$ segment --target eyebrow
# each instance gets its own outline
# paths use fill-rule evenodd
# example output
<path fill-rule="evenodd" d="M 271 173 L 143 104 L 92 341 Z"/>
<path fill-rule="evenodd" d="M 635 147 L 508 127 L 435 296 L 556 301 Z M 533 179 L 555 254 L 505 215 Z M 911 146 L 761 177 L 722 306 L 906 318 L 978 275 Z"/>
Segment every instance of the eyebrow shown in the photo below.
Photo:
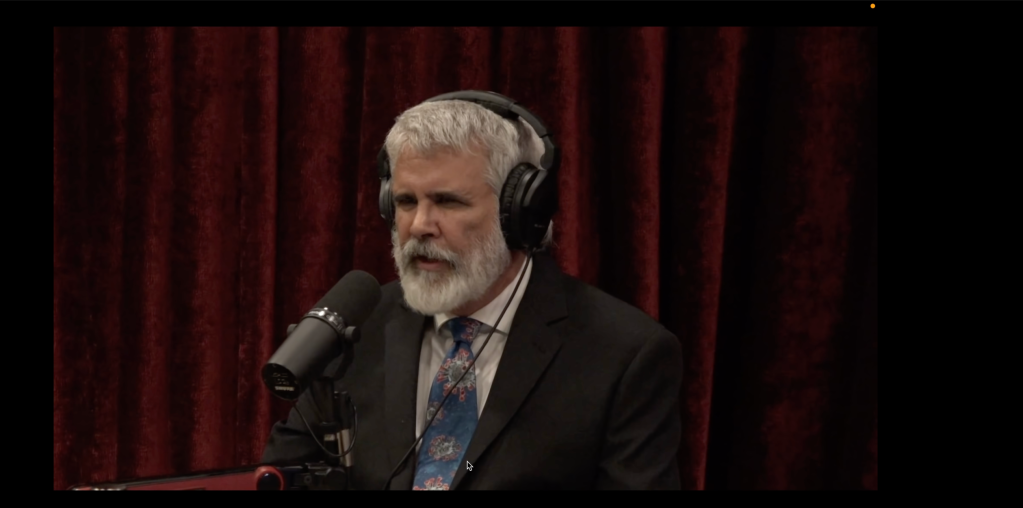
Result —
<path fill-rule="evenodd" d="M 430 192 L 426 194 L 431 200 L 435 200 L 444 199 L 458 201 L 468 202 L 469 200 L 468 196 L 462 193 L 457 192 L 453 191 L 439 191 L 435 192 Z"/>
<path fill-rule="evenodd" d="M 442 199 L 465 202 L 468 203 L 470 200 L 467 195 L 453 191 L 435 191 L 426 193 L 426 196 L 433 201 L 437 201 Z M 400 192 L 395 195 L 395 199 L 414 197 L 412 193 L 408 192 Z"/>

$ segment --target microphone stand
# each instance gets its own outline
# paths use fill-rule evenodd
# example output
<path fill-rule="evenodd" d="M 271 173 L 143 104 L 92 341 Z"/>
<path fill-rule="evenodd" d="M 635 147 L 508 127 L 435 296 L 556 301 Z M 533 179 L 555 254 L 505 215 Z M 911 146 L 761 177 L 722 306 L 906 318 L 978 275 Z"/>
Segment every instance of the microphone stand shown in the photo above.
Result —
<path fill-rule="evenodd" d="M 309 384 L 310 396 L 317 411 L 312 422 L 306 422 L 312 435 L 327 453 L 327 461 L 278 468 L 290 478 L 290 488 L 313 490 L 348 490 L 350 471 L 354 464 L 352 449 L 357 433 L 357 420 L 356 409 L 348 392 L 336 390 L 335 385 L 344 375 L 352 362 L 354 354 L 353 344 L 360 339 L 359 329 L 349 326 L 340 340 L 342 353 L 332 373 L 313 379 Z M 289 336 L 295 325 L 289 327 Z M 336 448 L 336 452 L 329 449 Z"/>

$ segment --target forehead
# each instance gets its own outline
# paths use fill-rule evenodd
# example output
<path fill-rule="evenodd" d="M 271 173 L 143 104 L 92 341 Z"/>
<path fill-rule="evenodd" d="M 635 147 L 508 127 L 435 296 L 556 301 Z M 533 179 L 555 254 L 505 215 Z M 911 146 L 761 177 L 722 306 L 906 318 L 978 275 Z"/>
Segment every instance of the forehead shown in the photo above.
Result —
<path fill-rule="evenodd" d="M 459 153 L 449 150 L 440 150 L 427 154 L 415 154 L 407 151 L 400 156 L 393 169 L 393 184 L 396 190 L 416 190 L 407 187 L 450 187 L 471 188 L 486 183 L 484 174 L 488 161 L 482 155 L 471 153 Z"/>

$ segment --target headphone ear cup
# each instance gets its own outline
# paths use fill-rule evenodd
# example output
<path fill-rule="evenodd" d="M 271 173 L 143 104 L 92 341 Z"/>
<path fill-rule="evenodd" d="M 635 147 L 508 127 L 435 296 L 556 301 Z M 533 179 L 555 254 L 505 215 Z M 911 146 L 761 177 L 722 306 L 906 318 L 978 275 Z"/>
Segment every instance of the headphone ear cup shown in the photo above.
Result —
<path fill-rule="evenodd" d="M 513 250 L 523 248 L 522 239 L 520 235 L 521 229 L 521 216 L 517 196 L 521 199 L 520 187 L 526 175 L 535 168 L 528 164 L 519 164 L 510 171 L 504 183 L 500 197 L 500 209 L 499 213 L 501 228 L 509 248 Z"/>
<path fill-rule="evenodd" d="M 389 226 L 393 224 L 395 216 L 395 209 L 391 187 L 391 173 L 390 162 L 386 151 L 386 147 L 381 147 L 377 157 L 377 170 L 381 183 L 378 198 L 378 205 L 381 217 L 388 222 Z"/>
<path fill-rule="evenodd" d="M 378 200 L 378 204 L 381 216 L 389 225 L 393 224 L 395 213 L 394 203 L 391 188 L 391 182 L 390 178 L 381 179 L 381 183 Z"/>
<path fill-rule="evenodd" d="M 519 237 L 524 248 L 531 249 L 539 247 L 545 237 L 552 218 L 557 209 L 558 201 L 556 177 L 548 172 L 540 169 L 534 169 L 530 174 L 525 176 L 520 186 L 522 194 L 517 200 L 520 225 Z"/>

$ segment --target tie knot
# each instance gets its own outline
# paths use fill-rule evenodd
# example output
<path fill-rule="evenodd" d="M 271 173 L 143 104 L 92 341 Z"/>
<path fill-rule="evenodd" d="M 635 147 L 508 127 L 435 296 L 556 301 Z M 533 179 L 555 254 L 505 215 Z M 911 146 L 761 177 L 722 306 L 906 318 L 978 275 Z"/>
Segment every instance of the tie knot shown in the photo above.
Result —
<path fill-rule="evenodd" d="M 482 322 L 466 317 L 457 317 L 448 321 L 448 325 L 451 331 L 455 342 L 464 342 L 470 344 L 477 334 Z"/>

